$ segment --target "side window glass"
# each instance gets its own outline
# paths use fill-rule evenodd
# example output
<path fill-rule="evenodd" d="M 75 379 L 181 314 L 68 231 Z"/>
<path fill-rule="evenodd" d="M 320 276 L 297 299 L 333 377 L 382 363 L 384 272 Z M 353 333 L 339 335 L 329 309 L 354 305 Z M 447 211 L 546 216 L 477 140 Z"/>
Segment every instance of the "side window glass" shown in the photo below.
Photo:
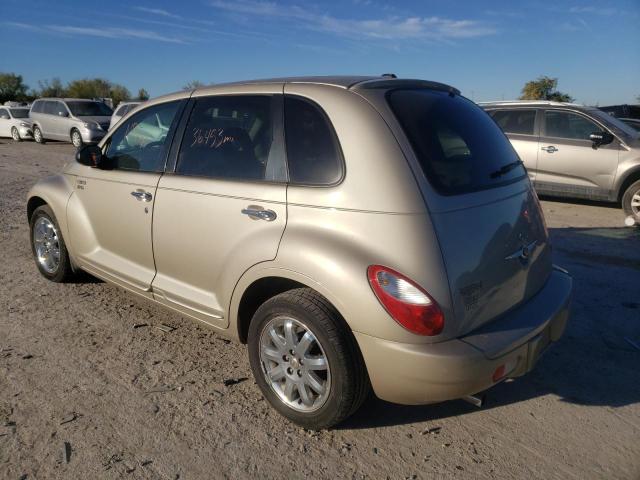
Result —
<path fill-rule="evenodd" d="M 553 137 L 570 139 L 589 140 L 589 135 L 594 132 L 601 130 L 596 124 L 579 115 L 567 112 L 559 111 L 551 111 L 549 110 L 545 112 L 545 126 L 546 136 Z"/>
<path fill-rule="evenodd" d="M 272 171 L 271 165 L 281 162 L 282 158 L 273 147 L 273 135 L 272 106 L 274 101 L 271 96 L 211 96 L 197 99 L 188 120 L 177 160 L 176 173 L 225 179 L 276 180 L 267 173 Z M 161 114 L 157 120 L 162 124 L 167 121 Z"/>
<path fill-rule="evenodd" d="M 310 185 L 333 185 L 343 177 L 343 163 L 336 135 L 325 114 L 314 104 L 304 99 L 293 97 L 285 97 L 285 133 L 288 168 L 291 183 Z"/>
<path fill-rule="evenodd" d="M 52 101 L 46 101 L 45 100 L 44 105 L 43 113 L 54 115 L 56 114 L 56 102 Z"/>
<path fill-rule="evenodd" d="M 534 135 L 534 129 L 536 110 L 525 110 L 515 109 L 513 110 L 499 110 L 491 113 L 492 117 L 505 133 L 519 134 Z"/>
<path fill-rule="evenodd" d="M 169 130 L 178 110 L 179 102 L 170 102 L 145 109 L 129 119 L 115 131 L 109 141 L 106 153 L 111 168 L 127 170 L 150 172 L 158 172 L 163 171 Z M 159 125 L 157 120 L 160 115 L 164 118 L 166 123 Z"/>
<path fill-rule="evenodd" d="M 7 120 L 11 118 L 10 117 L 8 111 L 5 109 L 0 109 L 0 118 L 3 119 Z"/>

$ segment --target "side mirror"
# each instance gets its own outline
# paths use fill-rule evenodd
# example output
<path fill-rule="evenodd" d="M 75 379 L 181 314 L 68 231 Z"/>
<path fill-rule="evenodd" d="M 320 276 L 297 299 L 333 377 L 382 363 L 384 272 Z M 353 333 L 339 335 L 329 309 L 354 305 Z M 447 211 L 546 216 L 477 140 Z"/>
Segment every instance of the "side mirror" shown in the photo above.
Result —
<path fill-rule="evenodd" d="M 86 145 L 79 148 L 76 153 L 76 161 L 81 164 L 95 168 L 102 168 L 104 162 L 104 158 L 101 150 L 98 146 L 94 145 Z"/>
<path fill-rule="evenodd" d="M 589 138 L 593 143 L 591 148 L 596 149 L 600 146 L 609 144 L 614 141 L 614 136 L 610 132 L 604 131 L 598 131 L 590 134 Z"/>
<path fill-rule="evenodd" d="M 61 110 L 59 111 L 58 112 L 58 116 L 63 117 L 67 117 L 69 116 L 68 112 Z"/>

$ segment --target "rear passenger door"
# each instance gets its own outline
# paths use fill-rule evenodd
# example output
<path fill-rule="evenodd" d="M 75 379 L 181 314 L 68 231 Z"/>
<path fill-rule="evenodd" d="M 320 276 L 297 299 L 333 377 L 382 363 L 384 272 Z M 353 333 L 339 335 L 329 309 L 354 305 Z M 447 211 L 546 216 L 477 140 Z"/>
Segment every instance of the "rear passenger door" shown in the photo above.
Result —
<path fill-rule="evenodd" d="M 273 85 L 270 90 L 238 95 L 210 95 L 196 93 L 191 100 L 178 134 L 170 159 L 173 163 L 161 178 L 157 188 L 153 225 L 153 249 L 157 273 L 152 285 L 156 299 L 184 313 L 217 327 L 228 327 L 228 308 L 233 289 L 241 275 L 252 266 L 275 258 L 287 219 L 286 190 L 286 171 L 282 127 L 282 85 Z"/>
<path fill-rule="evenodd" d="M 538 134 L 539 130 L 536 118 L 537 113 L 536 109 L 530 108 L 525 109 L 514 109 L 494 110 L 489 112 L 493 119 L 502 129 L 505 133 L 524 164 L 531 179 L 535 180 L 538 166 L 539 144 L 539 138 Z"/>

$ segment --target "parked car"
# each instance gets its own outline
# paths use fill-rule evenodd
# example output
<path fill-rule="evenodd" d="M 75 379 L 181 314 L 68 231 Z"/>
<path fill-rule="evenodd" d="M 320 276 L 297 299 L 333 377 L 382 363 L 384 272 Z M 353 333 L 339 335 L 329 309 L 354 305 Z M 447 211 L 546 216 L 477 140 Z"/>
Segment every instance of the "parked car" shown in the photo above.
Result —
<path fill-rule="evenodd" d="M 559 102 L 537 101 L 488 102 L 481 104 L 507 135 L 524 163 L 538 193 L 553 196 L 587 199 L 621 203 L 626 215 L 632 217 L 640 224 L 640 133 L 618 119 L 594 107 Z"/>
<path fill-rule="evenodd" d="M 29 109 L 24 108 L 0 107 L 0 137 L 11 137 L 13 140 L 18 141 L 32 137 L 31 122 L 29 118 Z"/>
<path fill-rule="evenodd" d="M 619 120 L 630 126 L 636 130 L 636 131 L 640 131 L 640 119 L 626 118 L 620 118 Z"/>
<path fill-rule="evenodd" d="M 121 102 L 115 110 L 111 118 L 109 128 L 110 129 L 123 117 L 137 106 L 143 102 Z"/>
<path fill-rule="evenodd" d="M 104 137 L 108 129 L 112 113 L 111 109 L 102 102 L 84 99 L 64 98 L 42 98 L 34 101 L 29 114 L 33 123 L 33 135 L 36 142 L 41 143 L 49 139 L 53 140 L 70 141 L 77 148 L 85 144 L 97 143 Z"/>
<path fill-rule="evenodd" d="M 212 86 L 153 99 L 124 119 L 96 146 L 83 146 L 61 174 L 39 181 L 29 193 L 27 207 L 34 261 L 44 278 L 62 283 L 80 269 L 213 327 L 217 332 L 247 344 L 250 362 L 257 384 L 273 407 L 291 421 L 310 429 L 334 426 L 358 409 L 371 387 L 380 399 L 403 404 L 426 404 L 469 396 L 531 370 L 544 350 L 562 336 L 568 316 L 573 280 L 564 270 L 553 266 L 549 238 L 538 200 L 512 146 L 489 116 L 454 88 L 433 82 L 382 77 L 318 77 L 279 79 Z M 169 129 L 158 129 L 158 117 Z"/>

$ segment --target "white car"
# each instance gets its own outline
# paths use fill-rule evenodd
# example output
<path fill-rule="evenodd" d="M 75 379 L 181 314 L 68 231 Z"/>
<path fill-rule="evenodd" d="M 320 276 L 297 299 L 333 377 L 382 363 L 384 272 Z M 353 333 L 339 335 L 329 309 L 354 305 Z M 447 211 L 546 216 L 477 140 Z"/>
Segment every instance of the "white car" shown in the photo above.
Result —
<path fill-rule="evenodd" d="M 27 138 L 32 138 L 32 123 L 29 117 L 29 108 L 18 108 L 1 106 L 0 109 L 0 137 L 10 137 L 17 142 Z"/>
<path fill-rule="evenodd" d="M 121 102 L 115 110 L 112 116 L 110 121 L 109 130 L 124 116 L 132 110 L 142 102 Z"/>

